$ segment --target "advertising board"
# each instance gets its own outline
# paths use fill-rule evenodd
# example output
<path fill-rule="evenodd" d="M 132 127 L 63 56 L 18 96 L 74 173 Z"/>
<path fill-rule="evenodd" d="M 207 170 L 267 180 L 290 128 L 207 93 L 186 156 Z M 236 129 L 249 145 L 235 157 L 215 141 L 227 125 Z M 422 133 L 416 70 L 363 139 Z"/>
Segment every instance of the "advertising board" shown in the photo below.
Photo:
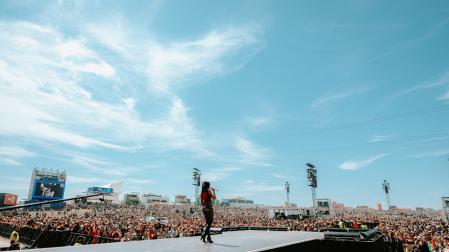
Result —
<path fill-rule="evenodd" d="M 14 194 L 5 193 L 4 198 L 4 204 L 10 206 L 15 206 L 17 203 L 17 198 L 18 196 Z"/>

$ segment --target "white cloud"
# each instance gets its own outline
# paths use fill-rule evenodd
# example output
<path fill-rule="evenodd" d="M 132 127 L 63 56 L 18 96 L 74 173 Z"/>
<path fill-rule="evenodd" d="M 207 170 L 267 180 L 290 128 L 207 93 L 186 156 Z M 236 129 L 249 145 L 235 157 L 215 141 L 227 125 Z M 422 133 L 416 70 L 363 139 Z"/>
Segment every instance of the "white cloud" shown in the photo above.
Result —
<path fill-rule="evenodd" d="M 217 169 L 213 169 L 205 171 L 202 175 L 202 178 L 206 181 L 214 182 L 222 180 L 228 177 L 233 173 L 240 170 L 240 168 L 230 167 L 224 167 L 226 168 Z"/>
<path fill-rule="evenodd" d="M 132 185 L 133 184 L 154 184 L 158 183 L 154 180 L 148 179 L 136 179 L 128 178 L 130 179 L 126 179 L 126 182 Z"/>
<path fill-rule="evenodd" d="M 219 171 L 215 170 L 217 171 L 209 171 L 204 173 L 203 176 L 204 181 L 214 182 L 222 180 L 230 176 L 230 173 L 228 172 L 223 171 Z"/>
<path fill-rule="evenodd" d="M 158 91 L 165 92 L 175 85 L 194 78 L 204 79 L 213 75 L 219 75 L 239 70 L 250 58 L 262 48 L 260 42 L 257 37 L 260 32 L 260 27 L 250 26 L 242 26 L 238 28 L 234 27 L 229 27 L 223 30 L 212 31 L 205 36 L 197 40 L 175 43 L 166 46 L 153 42 L 148 50 L 150 59 L 148 74 L 151 80 L 151 87 Z"/>
<path fill-rule="evenodd" d="M 35 156 L 36 154 L 28 150 L 21 147 L 13 146 L 0 146 L 0 162 L 4 163 L 5 164 L 13 166 L 17 166 L 21 164 L 18 160 L 29 157 Z"/>
<path fill-rule="evenodd" d="M 86 47 L 82 41 L 74 40 L 69 40 L 56 45 L 55 48 L 58 53 L 63 57 L 71 57 L 80 58 L 91 57 L 95 54 L 94 53 Z"/>
<path fill-rule="evenodd" d="M 0 158 L 0 162 L 1 162 L 7 165 L 14 166 L 19 166 L 21 163 L 13 159 L 7 158 Z"/>
<path fill-rule="evenodd" d="M 8 193 L 17 194 L 22 197 L 28 193 L 30 183 L 30 179 L 25 177 L 16 177 L 8 176 L 7 179 L 3 179 L 0 184 L 0 191 Z"/>
<path fill-rule="evenodd" d="M 75 42 L 71 41 L 65 43 L 63 36 L 53 29 L 24 22 L 0 22 L 1 30 L 0 41 L 4 46 L 0 48 L 0 52 L 3 56 L 0 62 L 0 114 L 4 120 L 0 127 L 0 134 L 9 135 L 17 135 L 33 139 L 48 140 L 70 144 L 81 147 L 97 146 L 107 148 L 120 149 L 119 146 L 73 132 L 70 126 L 75 126 L 77 132 L 83 129 L 77 126 L 92 124 L 96 120 L 92 118 L 86 118 L 86 114 L 102 113 L 107 111 L 99 111 L 102 107 L 109 110 L 116 109 L 91 99 L 91 94 L 76 82 L 77 78 L 73 78 L 73 73 L 80 71 L 87 64 L 106 64 L 91 52 L 81 46 L 79 41 Z M 85 55 L 82 63 L 75 59 L 68 60 L 69 53 L 64 50 L 77 47 L 78 57 Z"/>
<path fill-rule="evenodd" d="M 58 148 L 64 156 L 66 148 L 76 147 L 78 151 L 88 149 L 107 149 L 115 151 L 134 151 L 138 150 L 160 152 L 175 150 L 182 150 L 202 156 L 214 155 L 214 151 L 189 115 L 189 108 L 175 91 L 180 84 L 193 79 L 205 79 L 239 70 L 250 58 L 262 48 L 258 36 L 261 32 L 259 27 L 251 26 L 229 27 L 212 31 L 196 40 L 162 44 L 144 38 L 130 36 L 132 29 L 120 16 L 109 23 L 86 24 L 77 36 L 66 36 L 56 28 L 27 22 L 1 21 L 0 48 L 0 115 L 2 122 L 0 126 L 0 136 L 25 138 L 32 144 L 59 144 Z M 68 157 L 70 161 L 94 172 L 117 176 L 125 175 L 127 168 L 102 159 L 89 156 L 77 155 Z M 239 143 L 244 158 L 240 161 L 250 165 L 270 166 L 265 161 L 268 151 L 245 141 Z M 136 106 L 137 101 L 148 107 L 157 106 L 157 112 L 140 112 Z M 122 76 L 135 74 L 135 79 L 142 80 L 135 83 Z M 18 164 L 16 159 L 4 159 L 8 164 Z M 152 99 L 143 100 L 144 93 L 149 91 Z"/>
<path fill-rule="evenodd" d="M 346 161 L 339 165 L 339 169 L 340 168 L 344 170 L 357 170 L 364 167 L 369 165 L 378 160 L 389 155 L 390 154 L 385 153 L 383 154 L 381 154 L 362 160 Z"/>
<path fill-rule="evenodd" d="M 449 21 L 449 18 L 444 18 L 439 22 L 428 28 L 425 33 L 420 34 L 415 37 L 416 38 L 411 37 L 401 42 L 395 44 L 395 46 L 391 49 L 384 52 L 385 53 L 378 54 L 372 59 L 369 61 L 373 61 L 395 54 L 404 50 L 408 50 L 424 42 L 425 41 L 430 39 L 440 32 L 442 30 L 443 30 Z"/>
<path fill-rule="evenodd" d="M 140 169 L 135 167 L 131 167 L 120 164 L 115 163 L 111 161 L 103 159 L 90 155 L 85 155 L 74 153 L 66 153 L 66 156 L 68 156 L 70 161 L 76 164 L 80 165 L 88 170 L 97 174 L 103 174 L 113 176 L 123 176 L 138 172 Z"/>
<path fill-rule="evenodd" d="M 127 26 L 128 27 L 124 18 L 120 16 L 116 15 L 117 16 L 109 16 L 107 20 L 102 22 L 94 23 L 90 23 L 85 25 L 87 32 L 96 42 L 101 44 L 105 46 L 111 50 L 117 53 L 126 58 L 131 57 L 129 52 L 133 45 L 129 38 L 130 34 L 127 30 Z M 135 40 L 135 44 L 139 42 L 138 40 Z"/>
<path fill-rule="evenodd" d="M 123 99 L 123 101 L 127 108 L 132 111 L 134 109 L 136 102 L 136 100 L 134 98 L 130 97 Z"/>
<path fill-rule="evenodd" d="M 449 138 L 449 136 L 437 136 L 435 137 L 431 137 L 417 140 L 411 141 L 409 142 L 412 143 L 416 143 L 427 142 L 436 141 L 440 140 L 447 139 Z"/>
<path fill-rule="evenodd" d="M 367 91 L 366 89 L 354 89 L 356 90 L 351 90 L 333 94 L 331 95 L 323 96 L 313 101 L 311 105 L 312 108 L 318 108 L 337 101 L 345 99 L 356 94 L 363 93 Z"/>
<path fill-rule="evenodd" d="M 396 136 L 395 134 L 384 135 L 376 134 L 374 135 L 373 135 L 369 141 L 370 143 L 381 142 L 390 140 Z"/>
<path fill-rule="evenodd" d="M 99 179 L 90 177 L 80 177 L 68 175 L 67 178 L 67 183 L 85 184 L 88 184 L 95 183 L 99 182 Z"/>
<path fill-rule="evenodd" d="M 437 98 L 438 100 L 447 101 L 449 100 L 449 91 L 446 92 L 446 93 Z"/>
<path fill-rule="evenodd" d="M 449 83 L 449 71 L 445 71 L 442 75 L 435 79 L 434 80 L 415 85 L 400 92 L 392 96 L 392 98 L 397 98 L 404 95 L 414 92 L 426 89 L 429 89 L 442 86 Z"/>
<path fill-rule="evenodd" d="M 115 102 L 107 102 L 97 99 L 83 80 L 83 73 L 89 72 L 104 77 L 112 77 L 116 70 L 85 45 L 85 40 L 70 40 L 54 29 L 25 22 L 0 22 L 0 44 L 7 45 L 0 48 L 1 59 L 0 64 L 0 115 L 3 119 L 0 128 L 0 135 L 24 137 L 31 140 L 40 140 L 66 144 L 82 148 L 106 148 L 122 151 L 133 150 L 135 145 L 161 150 L 182 149 L 203 154 L 209 153 L 200 141 L 201 135 L 194 126 L 187 114 L 187 110 L 181 98 L 173 94 L 162 99 L 168 100 L 166 107 L 167 114 L 145 120 L 134 108 L 136 100 L 129 91 L 114 93 L 114 88 L 106 87 L 102 95 L 120 98 Z M 110 29 L 104 32 L 118 32 Z M 116 80 L 110 79 L 112 85 Z"/>
<path fill-rule="evenodd" d="M 96 74 L 100 76 L 108 78 L 109 77 L 113 77 L 115 74 L 115 70 L 110 65 L 103 62 L 99 64 L 97 63 L 88 63 L 84 65 L 78 67 L 78 69 L 84 72 L 87 72 Z"/>
<path fill-rule="evenodd" d="M 260 166 L 270 166 L 272 165 L 266 162 L 271 156 L 271 151 L 267 148 L 260 147 L 249 139 L 242 137 L 235 137 L 235 146 L 241 155 L 241 159 L 237 161 L 244 164 Z"/>
<path fill-rule="evenodd" d="M 439 149 L 441 150 L 436 150 L 429 152 L 418 154 L 417 154 L 412 157 L 419 158 L 424 157 L 441 156 L 449 154 L 449 149 Z"/>
<path fill-rule="evenodd" d="M 254 193 L 267 192 L 280 191 L 284 190 L 284 185 L 271 185 L 264 182 L 257 182 L 253 180 L 246 180 L 240 189 L 242 191 L 246 193 Z"/>
<path fill-rule="evenodd" d="M 16 158 L 20 158 L 33 156 L 36 154 L 24 148 L 23 148 L 15 146 L 3 146 L 1 147 L 0 148 L 0 156 L 6 156 Z"/>
<path fill-rule="evenodd" d="M 279 179 L 287 180 L 288 178 L 288 177 L 284 175 L 278 174 L 274 173 L 276 174 L 272 174 L 273 177 Z"/>
<path fill-rule="evenodd" d="M 252 126 L 257 128 L 261 127 L 266 126 L 272 123 L 272 117 L 266 116 L 259 116 L 257 117 L 247 117 L 245 120 L 248 124 Z"/>

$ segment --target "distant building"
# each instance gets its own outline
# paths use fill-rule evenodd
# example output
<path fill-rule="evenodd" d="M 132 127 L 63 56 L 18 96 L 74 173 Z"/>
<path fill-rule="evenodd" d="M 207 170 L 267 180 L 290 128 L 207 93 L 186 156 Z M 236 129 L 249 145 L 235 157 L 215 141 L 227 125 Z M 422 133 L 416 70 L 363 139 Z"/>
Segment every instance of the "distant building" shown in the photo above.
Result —
<path fill-rule="evenodd" d="M 360 209 L 369 209 L 369 207 L 365 205 L 361 205 L 363 206 L 358 206 L 355 208 Z"/>
<path fill-rule="evenodd" d="M 333 211 L 332 204 L 330 199 L 317 199 L 317 211 L 315 214 L 322 217 L 329 217 L 333 216 Z"/>
<path fill-rule="evenodd" d="M 119 204 L 119 194 L 120 196 L 122 189 L 123 185 L 122 181 L 118 183 L 114 183 L 108 184 L 101 186 L 97 186 L 89 187 L 87 190 L 86 195 L 93 195 L 97 194 L 102 193 L 103 195 L 96 197 L 86 198 L 87 202 L 98 203 L 99 203 L 104 200 L 105 204 Z"/>
<path fill-rule="evenodd" d="M 241 197 L 236 197 L 238 198 L 222 199 L 221 202 L 221 206 L 233 207 L 242 208 L 255 208 L 256 206 L 253 200 L 248 200 Z"/>
<path fill-rule="evenodd" d="M 136 205 L 140 204 L 140 200 L 139 193 L 135 192 L 131 193 L 129 193 L 124 195 L 124 199 L 123 201 L 125 205 Z"/>
<path fill-rule="evenodd" d="M 167 204 L 169 203 L 169 199 L 168 197 L 164 197 L 161 195 L 160 195 L 149 193 L 145 194 L 143 194 L 141 200 L 144 205 L 149 206 L 147 205 L 158 204 Z"/>
<path fill-rule="evenodd" d="M 192 204 L 191 203 L 190 197 L 189 199 L 186 195 L 176 195 L 175 198 L 175 204 L 188 205 Z"/>
<path fill-rule="evenodd" d="M 284 207 L 297 208 L 297 204 L 293 203 L 288 204 L 288 202 L 285 202 L 283 206 Z"/>
<path fill-rule="evenodd" d="M 310 215 L 310 210 L 308 211 L 308 215 L 306 209 L 299 208 L 293 207 L 271 207 L 273 208 L 268 208 L 268 214 L 269 218 L 302 218 L 305 216 Z"/>
<path fill-rule="evenodd" d="M 378 202 L 376 205 L 376 209 L 379 211 L 382 211 L 382 207 L 381 203 Z"/>

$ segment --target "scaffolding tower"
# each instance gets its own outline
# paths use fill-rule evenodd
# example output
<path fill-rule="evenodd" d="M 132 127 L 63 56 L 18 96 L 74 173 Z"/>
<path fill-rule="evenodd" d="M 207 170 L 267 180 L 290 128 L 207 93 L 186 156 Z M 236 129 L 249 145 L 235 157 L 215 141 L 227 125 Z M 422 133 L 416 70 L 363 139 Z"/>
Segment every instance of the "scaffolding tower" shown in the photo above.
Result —
<path fill-rule="evenodd" d="M 315 212 L 314 214 L 316 214 L 317 208 L 316 192 L 317 184 L 317 170 L 313 164 L 309 163 L 306 164 L 307 168 L 307 174 L 309 182 L 309 186 L 311 187 L 312 194 L 313 208 Z"/>
<path fill-rule="evenodd" d="M 285 183 L 285 187 L 287 199 L 286 203 L 287 201 L 287 207 L 290 207 L 289 192 L 290 194 L 290 186 L 289 182 L 287 182 Z"/>
<path fill-rule="evenodd" d="M 201 172 L 199 169 L 195 168 L 193 168 L 193 173 L 192 171 L 193 177 L 193 184 L 195 192 L 195 205 L 199 205 L 200 204 L 199 197 L 199 190 L 201 182 Z"/>
<path fill-rule="evenodd" d="M 384 192 L 385 192 L 387 203 L 387 208 L 390 209 L 391 209 L 391 204 L 389 195 L 390 189 L 389 181 L 388 183 L 387 180 L 384 180 L 382 184 Z"/>

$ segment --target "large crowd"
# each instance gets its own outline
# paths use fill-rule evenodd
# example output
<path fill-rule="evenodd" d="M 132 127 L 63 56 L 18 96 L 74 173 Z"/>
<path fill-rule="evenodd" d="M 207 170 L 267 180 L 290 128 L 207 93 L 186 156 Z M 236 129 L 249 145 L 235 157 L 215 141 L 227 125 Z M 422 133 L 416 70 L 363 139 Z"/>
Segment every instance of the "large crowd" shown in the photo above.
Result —
<path fill-rule="evenodd" d="M 104 237 L 123 242 L 134 240 L 161 239 L 173 238 L 198 235 L 203 228 L 204 220 L 200 210 L 192 206 L 168 205 L 154 205 L 149 207 L 139 206 L 91 206 L 86 208 L 68 207 L 60 211 L 34 211 L 12 212 L 4 214 L 0 219 L 0 223 L 10 224 L 18 228 L 23 227 L 30 227 L 34 229 L 52 231 L 50 230 L 68 231 L 88 235 L 94 238 L 92 242 L 98 237 Z M 449 235 L 448 226 L 444 221 L 440 211 L 420 211 L 408 210 L 378 211 L 370 209 L 341 209 L 335 210 L 333 216 L 329 218 L 279 219 L 269 218 L 268 209 L 264 208 L 245 209 L 225 207 L 216 207 L 213 227 L 281 227 L 293 231 L 322 231 L 326 228 L 351 227 L 364 227 L 365 223 L 376 223 L 378 229 L 384 236 L 386 242 L 394 245 L 392 251 L 449 251 Z"/>

